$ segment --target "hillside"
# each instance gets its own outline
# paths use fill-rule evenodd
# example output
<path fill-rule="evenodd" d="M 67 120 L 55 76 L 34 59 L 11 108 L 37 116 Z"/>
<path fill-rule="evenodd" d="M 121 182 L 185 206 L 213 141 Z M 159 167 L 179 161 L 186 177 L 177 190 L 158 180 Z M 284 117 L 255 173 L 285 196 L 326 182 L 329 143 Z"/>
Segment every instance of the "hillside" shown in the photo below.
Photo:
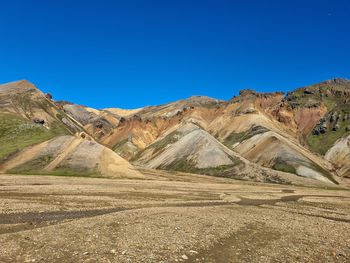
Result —
<path fill-rule="evenodd" d="M 252 90 L 244 90 L 237 96 L 228 101 L 220 101 L 203 97 L 196 97 L 164 105 L 144 108 L 124 119 L 111 133 L 106 135 L 101 141 L 106 145 L 112 148 L 122 156 L 138 164 L 148 165 L 144 158 L 145 152 L 149 154 L 153 144 L 161 148 L 163 138 L 185 123 L 191 122 L 210 134 L 229 148 L 254 163 L 277 170 L 320 180 L 337 182 L 334 176 L 341 175 L 336 172 L 335 162 L 331 162 L 322 156 L 334 145 L 337 140 L 349 133 L 348 116 L 346 110 L 349 105 L 347 98 L 349 87 L 349 80 L 335 79 L 308 87 L 298 89 L 285 95 L 281 92 L 271 93 L 259 93 Z M 323 118 L 328 119 L 327 132 L 317 133 L 318 127 Z M 179 152 L 177 156 L 183 156 L 184 150 L 176 147 Z M 342 109 L 341 114 L 334 115 L 335 109 Z M 187 167 L 187 171 L 193 171 L 193 167 Z M 326 150 L 320 151 L 320 146 Z M 333 118 L 339 122 L 334 123 Z M 169 137 L 164 139 L 172 141 Z M 153 160 L 149 160 L 149 166 Z M 179 170 L 185 170 L 182 166 Z"/>
<path fill-rule="evenodd" d="M 118 108 L 109 108 L 100 110 L 64 101 L 54 101 L 51 96 L 44 94 L 33 85 L 25 81 L 14 82 L 0 86 L 0 94 L 1 140 L 4 146 L 0 152 L 0 156 L 4 165 L 21 157 L 21 151 L 29 151 L 27 147 L 34 145 L 45 148 L 49 141 L 62 140 L 62 135 L 69 135 L 112 150 L 118 155 L 138 166 L 155 169 L 161 169 L 262 181 L 275 181 L 270 178 L 280 178 L 283 183 L 288 176 L 288 182 L 292 182 L 294 177 L 308 178 L 330 183 L 338 183 L 337 177 L 349 177 L 349 149 L 348 136 L 350 136 L 350 81 L 345 79 L 333 79 L 309 86 L 300 88 L 286 94 L 281 92 L 267 93 L 260 93 L 253 90 L 242 90 L 239 95 L 227 101 L 219 100 L 203 96 L 197 96 L 158 106 L 149 106 L 133 110 L 125 110 Z M 26 164 L 18 165 L 30 171 L 31 160 Z M 103 165 L 97 160 L 95 164 L 101 171 Z M 17 167 L 10 167 L 18 172 L 24 170 Z M 100 154 L 96 154 L 95 158 L 101 160 Z M 51 155 L 60 155 L 58 150 Z M 42 172 L 43 166 L 36 170 Z M 15 143 L 5 143 L 11 141 Z"/>
<path fill-rule="evenodd" d="M 0 141 L 2 146 L 0 149 L 0 160 L 4 160 L 10 155 L 26 147 L 55 137 L 59 135 L 72 134 L 81 130 L 79 126 L 52 101 L 50 97 L 45 95 L 32 84 L 26 81 L 19 81 L 0 85 L 0 116 L 1 120 L 0 125 Z"/>
<path fill-rule="evenodd" d="M 92 122 L 93 118 L 85 122 L 85 112 L 83 108 L 74 115 L 60 104 L 55 102 L 50 94 L 44 94 L 32 84 L 26 81 L 19 81 L 6 84 L 0 86 L 0 171 L 5 172 L 27 174 L 42 174 L 88 176 L 143 178 L 142 174 L 138 172 L 125 160 L 109 149 L 94 141 L 82 123 Z"/>
<path fill-rule="evenodd" d="M 0 169 L 9 173 L 24 174 L 41 174 L 85 176 L 98 176 L 118 178 L 143 178 L 142 174 L 138 172 L 125 160 L 109 149 L 95 142 L 72 136 L 58 136 L 58 137 L 34 146 L 25 149 L 0 167 Z"/>

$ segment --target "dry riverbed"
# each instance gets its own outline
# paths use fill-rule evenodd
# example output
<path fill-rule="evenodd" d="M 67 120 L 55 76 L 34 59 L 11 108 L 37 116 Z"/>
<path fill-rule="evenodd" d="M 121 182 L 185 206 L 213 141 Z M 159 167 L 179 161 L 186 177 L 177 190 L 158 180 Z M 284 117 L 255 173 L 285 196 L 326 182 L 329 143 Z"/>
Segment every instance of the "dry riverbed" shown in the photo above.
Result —
<path fill-rule="evenodd" d="M 0 262 L 226 262 L 350 262 L 350 191 L 342 189 L 328 189 L 253 183 L 227 179 L 149 171 L 143 171 L 150 180 L 132 180 L 43 176 L 0 175 Z"/>

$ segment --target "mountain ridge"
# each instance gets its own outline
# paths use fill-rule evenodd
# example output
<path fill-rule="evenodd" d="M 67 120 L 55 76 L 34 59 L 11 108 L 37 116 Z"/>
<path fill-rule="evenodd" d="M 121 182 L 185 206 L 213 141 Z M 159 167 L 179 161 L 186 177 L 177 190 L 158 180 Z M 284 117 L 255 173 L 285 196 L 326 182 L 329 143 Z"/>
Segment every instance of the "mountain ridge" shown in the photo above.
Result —
<path fill-rule="evenodd" d="M 158 106 L 148 106 L 133 110 L 126 110 L 118 108 L 108 108 L 100 110 L 63 101 L 54 101 L 51 94 L 44 94 L 28 81 L 18 81 L 0 85 L 0 117 L 13 123 L 13 117 L 8 114 L 13 114 L 22 121 L 34 125 L 45 132 L 53 130 L 54 124 L 66 131 L 47 137 L 51 139 L 59 135 L 72 135 L 78 138 L 90 140 L 103 145 L 134 164 L 152 168 L 171 169 L 197 173 L 207 173 L 214 175 L 215 168 L 229 164 L 225 156 L 220 153 L 223 146 L 232 152 L 231 157 L 235 155 L 248 161 L 244 165 L 257 164 L 264 171 L 288 173 L 303 177 L 312 178 L 329 183 L 337 183 L 337 176 L 350 177 L 350 171 L 345 164 L 350 160 L 346 143 L 342 142 L 350 133 L 350 80 L 337 78 L 294 90 L 288 93 L 278 92 L 258 92 L 249 89 L 240 91 L 239 95 L 226 101 L 204 96 L 194 96 Z M 196 166 L 196 162 L 203 156 L 216 158 L 217 162 L 212 163 L 208 173 Z M 171 150 L 171 159 L 177 164 L 169 167 L 170 163 L 159 165 L 153 165 L 147 154 L 156 160 L 166 159 L 163 155 Z M 216 176 L 224 175 L 230 177 L 237 178 L 237 171 L 224 167 Z M 188 141 L 189 134 L 181 135 L 181 129 L 191 126 L 196 128 L 193 136 Z M 4 159 L 3 162 L 23 149 L 17 149 Z M 190 144 L 199 138 L 203 138 L 195 144 Z M 336 152 L 337 157 L 330 156 L 332 152 Z M 158 150 L 151 149 L 157 143 Z M 47 140 L 43 137 L 38 143 Z M 191 148 L 190 155 L 185 154 Z M 24 146 L 31 146 L 30 141 Z M 199 151 L 193 151 L 197 146 Z"/>

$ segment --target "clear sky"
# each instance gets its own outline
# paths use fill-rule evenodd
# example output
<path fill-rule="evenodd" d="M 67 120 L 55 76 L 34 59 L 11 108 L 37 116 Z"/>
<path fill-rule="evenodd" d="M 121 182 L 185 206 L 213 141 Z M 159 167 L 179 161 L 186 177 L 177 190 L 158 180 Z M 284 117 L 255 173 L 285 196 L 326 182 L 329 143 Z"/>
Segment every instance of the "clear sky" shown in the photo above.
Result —
<path fill-rule="evenodd" d="M 272 0 L 268 1 L 200 0 L 109 0 L 41 0 L 9 0 L 0 2 L 0 83 L 23 79 L 27 79 L 44 91 L 50 91 L 56 99 L 63 99 L 97 108 L 112 107 L 135 108 L 147 105 L 160 104 L 195 95 L 205 95 L 228 100 L 242 88 L 251 88 L 260 91 L 288 90 L 334 77 L 350 78 L 350 0 Z"/>

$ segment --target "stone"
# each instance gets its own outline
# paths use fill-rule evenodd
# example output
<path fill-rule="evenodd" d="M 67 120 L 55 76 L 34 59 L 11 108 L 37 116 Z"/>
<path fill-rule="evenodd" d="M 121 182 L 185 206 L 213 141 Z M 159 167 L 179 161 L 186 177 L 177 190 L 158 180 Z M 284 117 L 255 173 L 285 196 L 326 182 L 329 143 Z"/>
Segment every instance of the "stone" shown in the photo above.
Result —
<path fill-rule="evenodd" d="M 141 121 L 142 120 L 140 116 L 138 114 L 134 114 L 136 115 L 133 115 L 132 119 L 137 121 Z"/>
<path fill-rule="evenodd" d="M 320 133 L 323 134 L 327 132 L 327 126 L 326 125 L 322 125 L 319 129 Z"/>
<path fill-rule="evenodd" d="M 34 118 L 33 121 L 34 123 L 43 125 L 44 123 L 45 125 L 45 120 L 40 118 Z"/>
<path fill-rule="evenodd" d="M 184 255 L 181 256 L 182 259 L 187 260 L 188 258 L 188 256 L 184 254 Z"/>
<path fill-rule="evenodd" d="M 304 90 L 304 94 L 314 94 L 314 92 L 309 90 Z"/>
<path fill-rule="evenodd" d="M 313 131 L 313 135 L 320 135 L 320 128 L 315 128 Z"/>
<path fill-rule="evenodd" d="M 51 93 L 46 93 L 45 96 L 47 99 L 52 100 L 53 97 Z"/>
<path fill-rule="evenodd" d="M 101 129 L 103 128 L 103 123 L 102 122 L 98 120 L 98 121 L 95 122 L 95 127 Z"/>
<path fill-rule="evenodd" d="M 336 131 L 340 129 L 340 126 L 338 122 L 333 128 L 333 131 Z"/>

